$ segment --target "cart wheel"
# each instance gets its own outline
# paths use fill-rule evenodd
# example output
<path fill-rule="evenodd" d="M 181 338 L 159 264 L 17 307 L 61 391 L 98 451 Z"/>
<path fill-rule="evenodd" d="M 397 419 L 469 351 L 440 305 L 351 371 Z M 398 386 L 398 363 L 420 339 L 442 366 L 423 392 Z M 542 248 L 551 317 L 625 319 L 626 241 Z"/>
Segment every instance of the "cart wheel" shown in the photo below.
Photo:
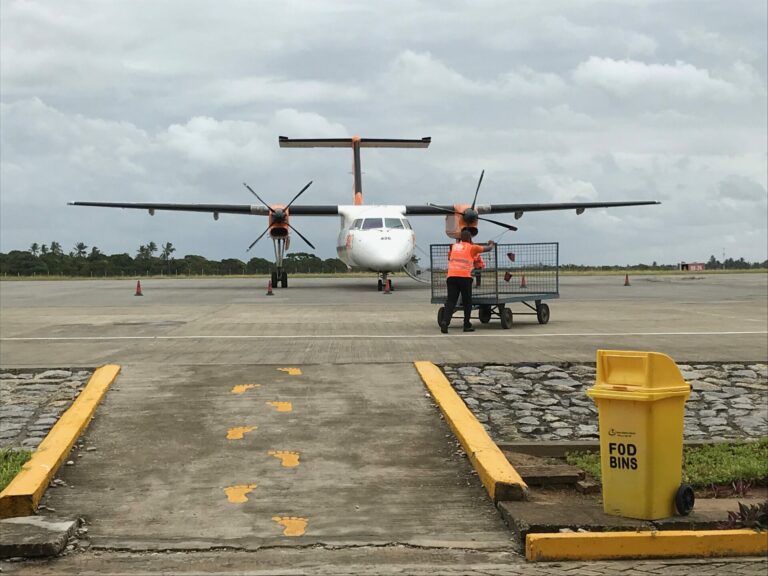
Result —
<path fill-rule="evenodd" d="M 513 321 L 513 315 L 511 309 L 505 307 L 500 310 L 501 325 L 503 329 L 507 329 L 511 328 Z"/>
<path fill-rule="evenodd" d="M 489 323 L 491 319 L 492 315 L 491 310 L 491 305 L 480 305 L 479 310 L 479 314 L 478 312 L 480 322 L 484 324 Z"/>
<path fill-rule="evenodd" d="M 545 303 L 538 303 L 536 312 L 538 321 L 541 324 L 546 324 L 549 322 L 550 314 L 549 306 Z"/>
<path fill-rule="evenodd" d="M 687 516 L 693 509 L 695 501 L 695 495 L 692 487 L 686 484 L 681 484 L 675 495 L 674 500 L 675 508 L 678 514 L 682 516 Z"/>
<path fill-rule="evenodd" d="M 442 305 L 438 310 L 437 317 L 438 325 L 441 326 L 444 318 L 445 309 Z"/>

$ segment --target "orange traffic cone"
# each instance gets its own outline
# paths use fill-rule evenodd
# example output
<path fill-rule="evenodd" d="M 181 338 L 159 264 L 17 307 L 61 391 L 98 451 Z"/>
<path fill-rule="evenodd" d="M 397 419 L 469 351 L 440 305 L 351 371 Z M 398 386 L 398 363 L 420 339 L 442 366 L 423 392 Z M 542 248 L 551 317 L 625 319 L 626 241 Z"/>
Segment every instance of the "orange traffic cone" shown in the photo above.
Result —
<path fill-rule="evenodd" d="M 625 274 L 625 277 L 624 286 L 631 286 L 628 276 L 628 274 Z"/>
<path fill-rule="evenodd" d="M 527 288 L 527 283 L 524 274 L 523 274 L 521 278 L 520 288 Z"/>
<path fill-rule="evenodd" d="M 268 283 L 266 295 L 270 296 L 273 295 L 273 291 L 271 279 Z"/>
<path fill-rule="evenodd" d="M 384 285 L 384 294 L 390 294 L 391 292 L 391 280 L 387 279 Z"/>
<path fill-rule="evenodd" d="M 135 296 L 143 296 L 141 286 L 140 280 L 138 280 L 137 283 L 136 287 Z"/>

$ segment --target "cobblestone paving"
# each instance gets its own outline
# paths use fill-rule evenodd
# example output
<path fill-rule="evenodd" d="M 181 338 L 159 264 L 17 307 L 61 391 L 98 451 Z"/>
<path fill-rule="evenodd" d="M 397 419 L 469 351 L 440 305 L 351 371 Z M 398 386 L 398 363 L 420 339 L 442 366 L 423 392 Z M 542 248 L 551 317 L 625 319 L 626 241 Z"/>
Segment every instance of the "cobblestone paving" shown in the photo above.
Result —
<path fill-rule="evenodd" d="M 598 440 L 597 410 L 594 402 L 585 393 L 595 382 L 595 365 L 564 363 L 471 366 L 441 366 L 450 382 L 497 442 L 532 439 L 545 440 Z M 761 363 L 744 364 L 678 364 L 684 378 L 692 385 L 692 392 L 685 406 L 684 434 L 687 439 L 703 439 L 758 438 L 768 435 L 768 365 Z"/>
<path fill-rule="evenodd" d="M 45 437 L 61 415 L 78 395 L 92 374 L 91 370 L 47 369 L 18 371 L 4 370 L 0 373 L 0 448 L 16 448 L 35 449 Z"/>

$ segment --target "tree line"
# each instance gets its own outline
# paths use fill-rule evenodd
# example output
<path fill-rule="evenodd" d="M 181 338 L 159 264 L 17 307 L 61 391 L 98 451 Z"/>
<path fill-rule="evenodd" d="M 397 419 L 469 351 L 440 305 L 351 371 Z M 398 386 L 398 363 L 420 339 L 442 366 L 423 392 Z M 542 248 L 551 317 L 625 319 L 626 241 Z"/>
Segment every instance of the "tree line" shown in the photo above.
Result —
<path fill-rule="evenodd" d="M 187 255 L 182 258 L 174 258 L 176 249 L 170 241 L 159 246 L 152 241 L 139 247 L 135 256 L 125 253 L 106 255 L 96 246 L 90 247 L 82 242 L 77 242 L 69 252 L 65 252 L 60 243 L 53 240 L 49 245 L 33 243 L 27 251 L 16 250 L 0 254 L 0 274 L 16 276 L 50 276 L 109 277 L 159 275 L 224 275 L 269 274 L 275 264 L 263 258 L 252 258 L 246 262 L 235 258 L 211 260 L 199 255 Z M 286 254 L 283 264 L 288 273 L 338 273 L 347 271 L 347 265 L 335 258 L 324 260 L 312 254 L 297 252 Z"/>
<path fill-rule="evenodd" d="M 623 270 L 642 271 L 665 270 L 679 270 L 682 263 L 670 264 L 660 264 L 654 261 L 650 264 L 643 264 L 645 263 L 624 266 L 614 265 L 595 266 L 568 264 L 561 264 L 560 269 L 564 271 L 616 271 Z M 709 260 L 704 263 L 705 270 L 733 270 L 764 269 L 768 268 L 768 260 L 761 262 L 748 262 L 742 257 L 737 259 L 729 258 L 721 262 L 712 254 Z"/>

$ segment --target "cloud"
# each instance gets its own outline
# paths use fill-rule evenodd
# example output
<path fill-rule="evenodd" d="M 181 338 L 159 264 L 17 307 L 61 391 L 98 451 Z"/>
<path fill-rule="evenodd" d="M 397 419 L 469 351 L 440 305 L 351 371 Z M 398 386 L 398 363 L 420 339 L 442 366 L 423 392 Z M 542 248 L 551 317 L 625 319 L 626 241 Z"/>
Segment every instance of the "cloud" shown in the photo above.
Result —
<path fill-rule="evenodd" d="M 323 81 L 304 79 L 295 79 L 265 76 L 232 79 L 220 81 L 205 89 L 205 93 L 217 104 L 221 106 L 237 106 L 245 104 L 277 101 L 286 104 L 316 104 L 326 102 L 335 102 L 352 103 L 361 101 L 368 96 L 366 90 L 353 84 L 339 84 Z"/>
<path fill-rule="evenodd" d="M 498 100 L 509 98 L 553 98 L 565 89 L 565 82 L 556 74 L 538 72 L 524 65 L 501 73 L 489 79 L 469 79 L 427 52 L 421 53 L 406 50 L 397 56 L 382 80 L 385 86 L 406 97 L 433 101 L 438 94 L 441 99 L 447 97 L 480 97 Z"/>
<path fill-rule="evenodd" d="M 738 86 L 725 80 L 712 77 L 708 70 L 697 68 L 693 65 L 678 61 L 673 65 L 663 64 L 652 64 L 631 60 L 617 60 L 592 56 L 585 62 L 580 63 L 573 72 L 573 80 L 582 86 L 593 86 L 620 97 L 633 96 L 644 97 L 650 94 L 658 93 L 664 96 L 688 100 L 701 99 L 719 101 L 736 101 L 744 98 L 748 95 Z"/>
<path fill-rule="evenodd" d="M 718 186 L 719 193 L 722 198 L 747 203 L 752 203 L 765 204 L 768 198 L 766 188 L 753 180 L 739 175 L 730 175 L 720 182 Z"/>
<path fill-rule="evenodd" d="M 562 176 L 544 175 L 537 178 L 537 184 L 540 189 L 545 192 L 552 201 L 557 202 L 586 202 L 598 200 L 598 194 L 593 183 Z"/>

